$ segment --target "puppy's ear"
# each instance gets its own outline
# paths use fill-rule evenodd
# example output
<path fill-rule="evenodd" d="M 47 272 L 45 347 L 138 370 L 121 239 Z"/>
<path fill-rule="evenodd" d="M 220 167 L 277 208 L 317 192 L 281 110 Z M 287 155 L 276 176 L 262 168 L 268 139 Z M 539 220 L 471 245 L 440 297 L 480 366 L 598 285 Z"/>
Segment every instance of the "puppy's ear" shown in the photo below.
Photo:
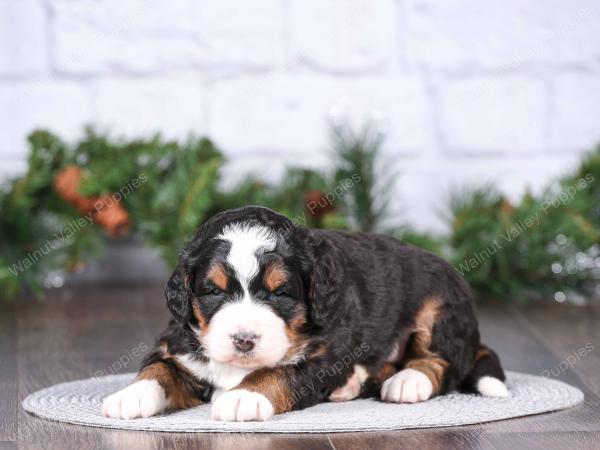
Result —
<path fill-rule="evenodd" d="M 189 275 L 185 272 L 181 263 L 181 261 L 168 281 L 165 290 L 165 295 L 168 308 L 175 319 L 180 322 L 186 322 L 190 320 L 191 316 L 191 292 L 190 283 L 191 281 Z"/>
<path fill-rule="evenodd" d="M 308 240 L 310 271 L 309 302 L 310 312 L 312 323 L 320 327 L 328 326 L 334 324 L 339 318 L 342 312 L 340 309 L 341 303 L 339 300 L 341 279 L 342 273 L 340 262 L 335 252 L 334 248 L 318 237 L 309 232 L 311 235 Z"/>

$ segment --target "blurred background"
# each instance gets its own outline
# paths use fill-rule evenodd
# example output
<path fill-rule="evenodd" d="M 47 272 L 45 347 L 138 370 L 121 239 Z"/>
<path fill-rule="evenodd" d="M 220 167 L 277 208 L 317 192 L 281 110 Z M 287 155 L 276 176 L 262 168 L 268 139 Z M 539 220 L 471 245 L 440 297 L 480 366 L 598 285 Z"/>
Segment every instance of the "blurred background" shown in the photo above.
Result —
<path fill-rule="evenodd" d="M 78 282 L 164 280 L 185 240 L 202 221 L 221 210 L 249 203 L 267 205 L 306 225 L 388 233 L 442 255 L 467 277 L 482 300 L 586 303 L 600 297 L 600 152 L 600 3 L 593 0 L 543 0 L 488 2 L 472 0 L 258 0 L 253 2 L 177 0 L 97 0 L 93 1 L 1 0 L 0 15 L 0 296 L 10 297 Z"/>
<path fill-rule="evenodd" d="M 18 404 L 31 392 L 63 381 L 135 371 L 169 318 L 162 291 L 184 243 L 206 219 L 220 211 L 249 203 L 267 206 L 285 214 L 300 225 L 386 233 L 442 256 L 466 278 L 476 293 L 482 341 L 498 352 L 505 368 L 565 381 L 584 390 L 586 401 L 572 411 L 437 433 L 331 436 L 310 436 L 296 445 L 313 448 L 380 447 L 419 443 L 459 442 L 471 447 L 552 448 L 566 442 L 576 448 L 596 448 L 598 443 L 600 282 L 600 8 L 599 0 L 217 0 L 0 0 L 0 383 L 0 442 L 12 448 L 98 448 L 230 447 L 238 442 L 253 448 L 292 447 L 302 436 L 277 440 L 271 436 L 174 436 L 70 426 L 38 419 L 24 413 Z"/>

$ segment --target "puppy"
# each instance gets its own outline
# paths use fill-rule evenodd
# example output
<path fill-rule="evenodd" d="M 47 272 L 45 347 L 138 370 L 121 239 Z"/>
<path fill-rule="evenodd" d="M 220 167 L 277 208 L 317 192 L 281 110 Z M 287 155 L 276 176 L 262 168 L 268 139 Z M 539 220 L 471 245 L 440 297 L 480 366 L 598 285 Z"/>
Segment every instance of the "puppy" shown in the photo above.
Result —
<path fill-rule="evenodd" d="M 166 301 L 173 318 L 132 384 L 105 399 L 102 410 L 106 417 L 132 419 L 195 406 L 212 401 L 211 414 L 215 421 L 264 421 L 277 414 L 307 407 L 326 401 L 345 401 L 360 397 L 377 397 L 386 402 L 413 404 L 456 389 L 494 397 L 506 397 L 505 377 L 497 354 L 481 344 L 471 293 L 466 283 L 450 265 L 431 254 L 390 237 L 353 232 L 305 229 L 275 211 L 260 207 L 249 206 L 220 213 L 203 224 L 181 254 L 178 266 L 166 286 Z"/>

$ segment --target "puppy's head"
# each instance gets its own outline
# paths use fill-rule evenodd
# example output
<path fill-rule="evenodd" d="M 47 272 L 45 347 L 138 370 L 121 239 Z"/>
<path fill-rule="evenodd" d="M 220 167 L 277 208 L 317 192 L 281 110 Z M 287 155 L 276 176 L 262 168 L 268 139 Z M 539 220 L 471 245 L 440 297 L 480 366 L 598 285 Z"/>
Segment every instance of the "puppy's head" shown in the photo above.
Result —
<path fill-rule="evenodd" d="M 183 252 L 177 269 L 167 284 L 166 295 L 170 310 L 177 320 L 188 322 L 196 332 L 207 356 L 217 361 L 242 367 L 255 368 L 295 362 L 302 358 L 307 347 L 309 331 L 320 323 L 331 299 L 320 301 L 316 292 L 331 293 L 330 284 L 323 277 L 329 277 L 331 266 L 324 267 L 327 256 L 317 256 L 319 243 L 315 242 L 308 231 L 293 224 L 289 219 L 265 208 L 246 207 L 219 214 L 204 224 Z"/>

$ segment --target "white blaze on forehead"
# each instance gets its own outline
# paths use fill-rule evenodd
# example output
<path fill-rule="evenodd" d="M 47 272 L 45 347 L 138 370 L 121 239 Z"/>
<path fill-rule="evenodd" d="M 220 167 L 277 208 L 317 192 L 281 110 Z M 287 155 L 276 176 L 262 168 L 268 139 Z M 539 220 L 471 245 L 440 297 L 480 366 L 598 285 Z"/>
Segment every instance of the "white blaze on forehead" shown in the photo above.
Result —
<path fill-rule="evenodd" d="M 274 232 L 267 227 L 255 225 L 250 225 L 242 223 L 226 226 L 216 238 L 226 240 L 232 244 L 227 259 L 228 263 L 232 266 L 242 284 L 248 284 L 252 278 L 259 270 L 257 255 L 263 252 L 271 251 L 275 248 L 276 242 L 276 238 Z"/>

